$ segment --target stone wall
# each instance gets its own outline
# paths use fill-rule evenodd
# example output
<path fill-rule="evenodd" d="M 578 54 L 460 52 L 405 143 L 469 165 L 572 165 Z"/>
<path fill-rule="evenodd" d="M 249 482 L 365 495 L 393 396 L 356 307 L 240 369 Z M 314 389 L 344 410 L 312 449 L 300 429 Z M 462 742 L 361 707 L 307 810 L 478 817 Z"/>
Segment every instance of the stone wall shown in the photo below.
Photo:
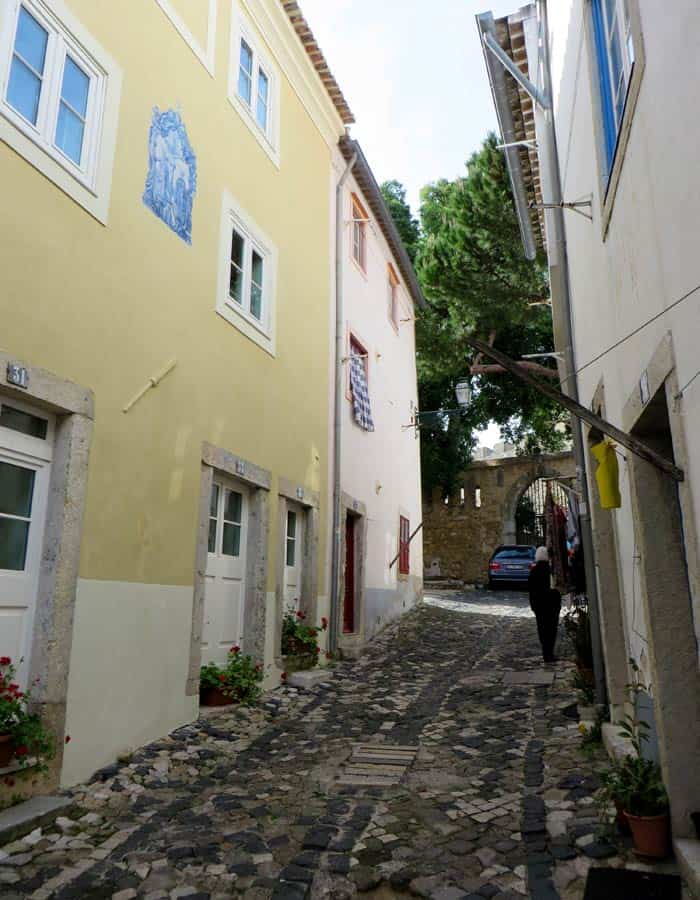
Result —
<path fill-rule="evenodd" d="M 463 474 L 458 487 L 447 503 L 442 500 L 439 488 L 435 490 L 432 497 L 424 497 L 423 529 L 426 575 L 460 579 L 466 582 L 485 582 L 488 577 L 488 564 L 491 554 L 500 543 L 515 543 L 515 511 L 520 497 L 537 478 L 551 476 L 572 476 L 577 474 L 572 453 L 557 454 L 478 461 L 472 463 Z M 480 492 L 480 508 L 476 504 L 476 490 Z M 464 493 L 463 503 L 461 489 Z"/>

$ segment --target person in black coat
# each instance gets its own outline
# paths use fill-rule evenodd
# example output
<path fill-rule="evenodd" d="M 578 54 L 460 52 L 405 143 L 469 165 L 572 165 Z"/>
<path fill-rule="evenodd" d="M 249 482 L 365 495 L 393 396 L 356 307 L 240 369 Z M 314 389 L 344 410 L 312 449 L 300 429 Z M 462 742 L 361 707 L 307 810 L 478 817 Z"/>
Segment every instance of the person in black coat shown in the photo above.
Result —
<path fill-rule="evenodd" d="M 536 617 L 538 633 L 544 661 L 548 663 L 555 662 L 554 652 L 561 606 L 561 596 L 559 592 L 551 587 L 551 571 L 547 548 L 541 547 L 536 549 L 535 564 L 531 570 L 528 579 L 528 585 L 530 605 Z"/>

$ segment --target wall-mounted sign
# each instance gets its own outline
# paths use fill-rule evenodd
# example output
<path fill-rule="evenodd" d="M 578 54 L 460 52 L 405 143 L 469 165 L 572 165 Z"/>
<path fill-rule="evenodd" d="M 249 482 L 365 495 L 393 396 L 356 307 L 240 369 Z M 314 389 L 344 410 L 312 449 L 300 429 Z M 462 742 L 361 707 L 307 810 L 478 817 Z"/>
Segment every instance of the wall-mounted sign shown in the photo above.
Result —
<path fill-rule="evenodd" d="M 19 387 L 26 389 L 28 388 L 29 381 L 27 368 L 14 363 L 8 363 L 7 366 L 6 375 L 7 383 Z"/>
<path fill-rule="evenodd" d="M 645 369 L 640 379 L 639 385 L 640 387 L 640 396 L 642 404 L 645 405 L 647 404 L 650 398 L 650 394 L 648 378 L 648 373 Z"/>

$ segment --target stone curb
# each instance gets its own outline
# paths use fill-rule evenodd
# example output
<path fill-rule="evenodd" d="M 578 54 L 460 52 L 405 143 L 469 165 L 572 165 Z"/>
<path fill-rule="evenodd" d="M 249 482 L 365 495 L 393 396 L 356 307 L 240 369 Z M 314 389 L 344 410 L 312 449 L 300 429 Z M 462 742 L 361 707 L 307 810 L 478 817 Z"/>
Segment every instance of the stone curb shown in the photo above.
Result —
<path fill-rule="evenodd" d="M 44 827 L 52 823 L 60 815 L 68 815 L 76 805 L 71 798 L 56 796 L 38 796 L 4 810 L 0 814 L 0 845 L 19 839 L 39 827 Z"/>

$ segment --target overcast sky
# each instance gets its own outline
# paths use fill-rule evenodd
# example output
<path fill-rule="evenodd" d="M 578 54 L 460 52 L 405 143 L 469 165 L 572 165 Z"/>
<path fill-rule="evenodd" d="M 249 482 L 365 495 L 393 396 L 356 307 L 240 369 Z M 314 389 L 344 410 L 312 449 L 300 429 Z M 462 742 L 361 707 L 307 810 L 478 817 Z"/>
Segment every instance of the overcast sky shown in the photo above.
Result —
<path fill-rule="evenodd" d="M 397 179 L 406 186 L 410 203 L 417 212 L 420 189 L 426 184 L 444 177 L 451 179 L 463 173 L 465 162 L 490 130 L 497 125 L 474 15 L 491 9 L 496 17 L 515 11 L 522 3 L 515 0 L 433 0 L 429 5 L 415 0 L 300 0 L 303 11 L 357 120 L 350 133 L 360 142 L 378 181 Z M 499 428 L 492 426 L 480 436 L 480 443 L 490 446 L 500 438 Z"/>
<path fill-rule="evenodd" d="M 515 11 L 522 4 L 517 0 L 433 0 L 428 5 L 414 0 L 300 0 L 303 11 L 357 120 L 351 132 L 360 142 L 379 182 L 395 178 L 406 185 L 412 206 L 417 207 L 420 188 L 442 177 L 452 178 L 463 173 L 465 160 L 497 124 L 475 22 L 475 14 L 491 9 L 496 16 Z"/>

